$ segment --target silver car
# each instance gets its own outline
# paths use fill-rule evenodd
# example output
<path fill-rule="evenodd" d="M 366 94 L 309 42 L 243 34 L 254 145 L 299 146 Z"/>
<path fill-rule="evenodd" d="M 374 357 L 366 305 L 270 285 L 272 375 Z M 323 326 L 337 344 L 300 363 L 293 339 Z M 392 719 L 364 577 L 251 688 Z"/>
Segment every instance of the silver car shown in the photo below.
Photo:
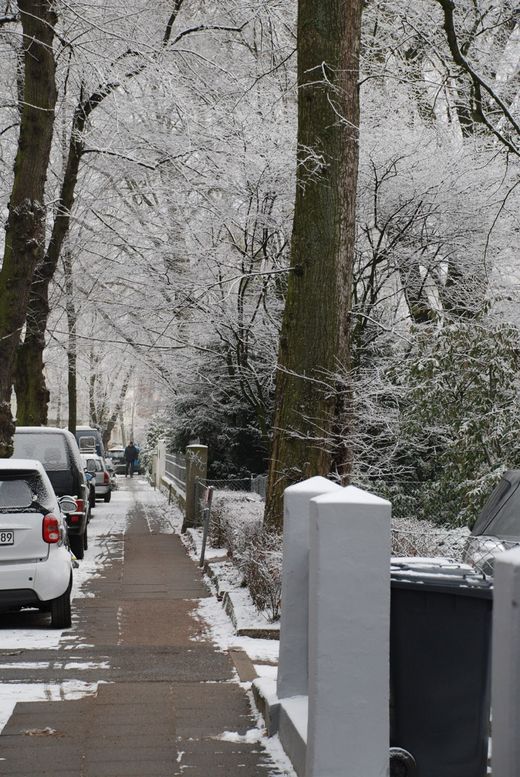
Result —
<path fill-rule="evenodd" d="M 82 453 L 81 456 L 85 471 L 94 476 L 95 494 L 95 498 L 102 498 L 107 503 L 111 501 L 112 484 L 111 477 L 103 458 L 96 454 L 92 453 Z"/>

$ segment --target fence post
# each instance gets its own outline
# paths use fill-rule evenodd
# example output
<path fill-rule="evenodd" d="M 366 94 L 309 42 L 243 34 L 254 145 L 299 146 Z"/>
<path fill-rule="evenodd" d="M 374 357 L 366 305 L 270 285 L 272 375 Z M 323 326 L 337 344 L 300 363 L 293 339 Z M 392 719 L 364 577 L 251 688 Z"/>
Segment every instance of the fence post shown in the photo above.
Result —
<path fill-rule="evenodd" d="M 204 488 L 204 498 L 203 521 L 203 534 L 201 551 L 199 563 L 200 568 L 204 567 L 206 548 L 211 517 L 211 507 L 214 488 L 211 486 Z"/>
<path fill-rule="evenodd" d="M 492 765 L 493 777 L 517 777 L 520 773 L 520 741 L 518 735 L 518 728 L 520 721 L 520 549 L 516 548 L 496 556 L 494 567 L 493 629 L 492 640 Z"/>
<path fill-rule="evenodd" d="M 150 478 L 151 483 L 154 489 L 157 487 L 157 450 L 151 454 Z"/>
<path fill-rule="evenodd" d="M 162 479 L 165 473 L 166 453 L 166 440 L 159 440 L 157 444 L 157 452 L 156 475 L 156 487 L 160 487 Z"/>
<path fill-rule="evenodd" d="M 343 490 L 339 485 L 320 476 L 316 476 L 284 489 L 284 524 L 283 547 L 282 588 L 282 606 L 280 632 L 280 646 L 277 682 L 277 695 L 279 699 L 307 694 L 308 626 L 308 568 L 310 500 L 323 493 Z"/>
<path fill-rule="evenodd" d="M 197 521 L 196 488 L 196 483 L 197 479 L 206 480 L 207 476 L 208 447 L 203 445 L 193 444 L 186 447 L 186 501 L 184 522 L 181 531 L 185 532 L 188 527 L 196 525 Z"/>
<path fill-rule="evenodd" d="M 306 777 L 321 777 L 328 775 L 382 776 L 388 774 L 389 754 L 389 661 L 391 504 L 354 486 L 313 498 L 310 508 L 309 595 L 309 687 Z"/>

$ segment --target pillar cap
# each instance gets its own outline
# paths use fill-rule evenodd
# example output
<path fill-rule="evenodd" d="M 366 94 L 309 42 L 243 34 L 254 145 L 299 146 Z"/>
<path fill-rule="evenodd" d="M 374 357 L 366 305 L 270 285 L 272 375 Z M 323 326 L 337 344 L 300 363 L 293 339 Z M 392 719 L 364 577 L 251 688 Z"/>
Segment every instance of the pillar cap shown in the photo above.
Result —
<path fill-rule="evenodd" d="M 349 486 L 339 489 L 340 493 L 336 490 L 330 493 L 321 494 L 313 498 L 312 502 L 318 504 L 367 504 L 391 506 L 390 502 L 375 495 L 369 492 L 354 486 Z"/>
<path fill-rule="evenodd" d="M 285 494 L 302 494 L 309 493 L 316 494 L 316 492 L 332 492 L 336 493 L 343 490 L 340 485 L 322 476 L 314 476 L 305 480 L 290 486 L 285 489 Z"/>

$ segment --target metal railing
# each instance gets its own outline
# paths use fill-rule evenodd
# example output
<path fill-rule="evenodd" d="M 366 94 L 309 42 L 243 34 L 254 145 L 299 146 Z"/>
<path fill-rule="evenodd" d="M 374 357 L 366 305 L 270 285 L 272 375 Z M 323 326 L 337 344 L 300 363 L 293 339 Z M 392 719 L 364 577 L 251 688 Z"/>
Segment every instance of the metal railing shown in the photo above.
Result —
<path fill-rule="evenodd" d="M 186 458 L 184 454 L 178 452 L 173 454 L 167 453 L 165 459 L 165 472 L 168 477 L 175 485 L 179 490 L 186 491 Z"/>

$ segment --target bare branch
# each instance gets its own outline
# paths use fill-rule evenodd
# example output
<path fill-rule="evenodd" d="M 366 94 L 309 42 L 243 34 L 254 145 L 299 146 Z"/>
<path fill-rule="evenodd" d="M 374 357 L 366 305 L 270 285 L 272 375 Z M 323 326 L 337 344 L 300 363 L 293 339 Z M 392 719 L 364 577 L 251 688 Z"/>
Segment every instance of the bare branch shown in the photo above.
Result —
<path fill-rule="evenodd" d="M 218 31 L 241 32 L 249 22 L 247 21 L 239 27 L 233 27 L 217 25 L 199 25 L 195 27 L 189 28 L 183 31 L 172 41 L 172 45 L 174 45 L 184 37 L 193 33 L 209 31 Z"/>
<path fill-rule="evenodd" d="M 520 149 L 494 126 L 484 112 L 482 101 L 482 91 L 485 91 L 500 110 L 512 129 L 520 136 L 520 126 L 504 102 L 489 84 L 474 69 L 463 54 L 460 48 L 455 27 L 454 14 L 455 3 L 451 0 L 436 0 L 443 9 L 444 19 L 444 28 L 446 32 L 448 43 L 454 62 L 462 68 L 470 77 L 474 88 L 476 113 L 479 120 L 512 152 L 520 157 Z"/>

